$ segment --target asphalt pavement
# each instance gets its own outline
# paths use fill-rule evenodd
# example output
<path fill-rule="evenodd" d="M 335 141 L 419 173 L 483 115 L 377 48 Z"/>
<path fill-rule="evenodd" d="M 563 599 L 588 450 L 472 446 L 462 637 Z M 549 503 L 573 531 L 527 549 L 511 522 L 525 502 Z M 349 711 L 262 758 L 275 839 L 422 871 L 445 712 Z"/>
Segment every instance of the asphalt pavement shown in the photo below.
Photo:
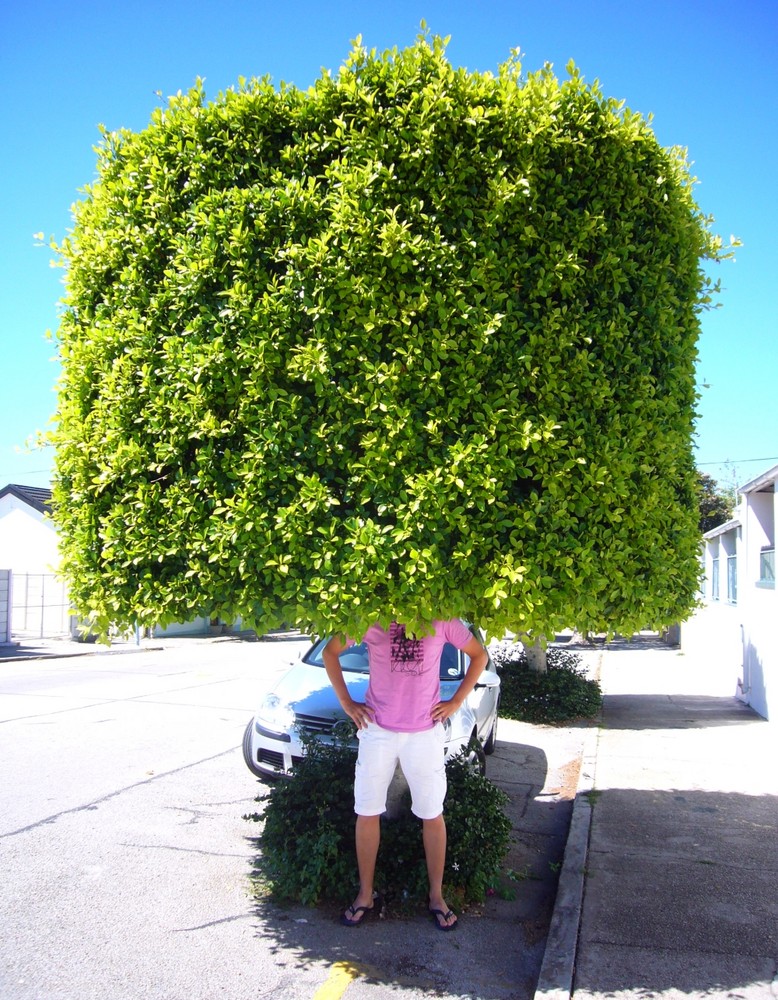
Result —
<path fill-rule="evenodd" d="M 251 879 L 257 828 L 242 819 L 262 789 L 241 760 L 240 739 L 263 684 L 271 684 L 301 642 L 240 642 L 224 637 L 216 639 L 141 640 L 106 648 L 53 640 L 24 643 L 0 665 L 0 906 L 0 999 L 5 1000 L 139 1000 L 212 1000 L 216 995 L 241 1000 L 271 995 L 275 1000 L 396 1000 L 397 996 L 477 997 L 486 1000 L 533 1000 L 573 807 L 584 732 L 580 727 L 544 727 L 501 719 L 496 752 L 488 758 L 488 775 L 508 794 L 513 833 L 502 886 L 481 905 L 465 909 L 456 935 L 436 932 L 423 904 L 411 913 L 391 911 L 357 930 L 343 930 L 337 918 L 356 886 L 344 885 L 342 902 L 320 907 L 280 906 L 257 890 Z"/>

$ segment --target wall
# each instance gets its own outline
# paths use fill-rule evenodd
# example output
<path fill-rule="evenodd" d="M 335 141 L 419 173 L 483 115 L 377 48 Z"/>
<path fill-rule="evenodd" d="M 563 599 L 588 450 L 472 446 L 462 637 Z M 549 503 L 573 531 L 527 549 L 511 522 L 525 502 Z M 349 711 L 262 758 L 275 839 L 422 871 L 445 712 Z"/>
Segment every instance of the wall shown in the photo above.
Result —
<path fill-rule="evenodd" d="M 702 663 L 709 681 L 707 690 L 711 696 L 736 697 L 743 694 L 737 684 L 743 677 L 743 638 L 742 615 L 737 606 L 721 602 L 707 604 L 698 610 L 692 618 L 681 625 L 681 650 L 686 655 L 693 656 L 696 661 Z"/>
<path fill-rule="evenodd" d="M 776 621 L 778 617 L 775 591 L 764 591 L 755 596 L 752 612 L 744 628 L 744 663 L 742 695 L 751 707 L 765 718 L 772 720 L 778 719 L 778 651 L 776 647 Z"/>
<path fill-rule="evenodd" d="M 716 529 L 705 536 L 704 566 L 706 577 L 702 606 L 689 621 L 683 623 L 681 633 L 681 651 L 697 658 L 702 657 L 711 671 L 711 677 L 721 686 L 732 685 L 732 692 L 768 720 L 778 720 L 778 594 L 774 582 L 761 579 L 760 565 L 764 549 L 775 545 L 775 528 L 778 510 L 778 496 L 768 479 L 753 483 L 753 490 L 742 494 L 741 503 L 736 513 L 742 527 Z M 735 603 L 727 588 L 726 556 L 737 552 L 737 594 Z M 710 583 L 713 559 L 716 554 L 720 560 L 719 599 L 714 601 Z"/>
<path fill-rule="evenodd" d="M 776 627 L 778 623 L 778 590 L 760 579 L 761 554 L 766 547 L 775 547 L 776 506 L 778 502 L 778 493 L 761 491 L 748 495 L 746 530 L 744 534 L 745 546 L 745 575 L 743 595 L 745 613 L 744 644 L 744 697 L 755 710 L 768 719 L 778 719 L 778 643 L 776 639 Z"/>
<path fill-rule="evenodd" d="M 191 621 L 184 623 L 173 623 L 164 628 L 155 625 L 154 632 L 154 638 L 183 636 L 210 635 L 210 623 L 209 618 L 200 616 Z"/>

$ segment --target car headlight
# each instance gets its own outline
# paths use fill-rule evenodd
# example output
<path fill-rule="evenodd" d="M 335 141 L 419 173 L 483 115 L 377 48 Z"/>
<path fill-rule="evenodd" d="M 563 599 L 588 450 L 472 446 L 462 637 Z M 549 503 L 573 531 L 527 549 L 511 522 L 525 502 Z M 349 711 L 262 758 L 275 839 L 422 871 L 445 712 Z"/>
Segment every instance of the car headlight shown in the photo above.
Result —
<path fill-rule="evenodd" d="M 294 712 L 290 705 L 282 700 L 277 694 L 269 693 L 263 700 L 255 716 L 257 722 L 270 730 L 281 733 L 290 729 L 294 722 Z"/>

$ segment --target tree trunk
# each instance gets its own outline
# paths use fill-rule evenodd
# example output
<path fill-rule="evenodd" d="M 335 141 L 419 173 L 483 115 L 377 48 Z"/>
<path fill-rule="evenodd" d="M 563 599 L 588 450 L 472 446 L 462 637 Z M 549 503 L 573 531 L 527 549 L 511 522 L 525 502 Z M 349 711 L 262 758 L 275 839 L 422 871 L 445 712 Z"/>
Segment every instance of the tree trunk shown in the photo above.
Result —
<path fill-rule="evenodd" d="M 539 673 L 545 673 L 547 670 L 547 651 L 543 636 L 536 637 L 526 634 L 518 636 L 526 654 L 528 665 L 531 669 Z"/>

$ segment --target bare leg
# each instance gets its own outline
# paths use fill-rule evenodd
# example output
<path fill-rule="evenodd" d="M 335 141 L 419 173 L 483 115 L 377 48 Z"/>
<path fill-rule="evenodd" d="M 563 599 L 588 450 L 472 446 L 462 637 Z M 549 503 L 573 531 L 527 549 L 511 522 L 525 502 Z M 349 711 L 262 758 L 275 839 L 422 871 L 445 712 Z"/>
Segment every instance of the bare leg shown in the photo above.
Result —
<path fill-rule="evenodd" d="M 355 909 L 362 906 L 371 907 L 373 903 L 373 890 L 375 869 L 380 840 L 380 815 L 370 816 L 358 815 L 356 821 L 356 850 L 360 884 L 359 892 L 351 907 Z M 352 917 L 351 913 L 347 912 L 347 916 Z"/>
<path fill-rule="evenodd" d="M 447 838 L 445 822 L 442 814 L 433 819 L 423 821 L 423 838 L 429 883 L 429 910 L 440 910 L 444 914 L 449 914 L 449 909 L 443 897 L 443 879 L 445 863 Z M 453 926 L 456 922 L 456 916 L 452 913 L 447 920 L 439 915 L 435 917 L 441 926 Z"/>

